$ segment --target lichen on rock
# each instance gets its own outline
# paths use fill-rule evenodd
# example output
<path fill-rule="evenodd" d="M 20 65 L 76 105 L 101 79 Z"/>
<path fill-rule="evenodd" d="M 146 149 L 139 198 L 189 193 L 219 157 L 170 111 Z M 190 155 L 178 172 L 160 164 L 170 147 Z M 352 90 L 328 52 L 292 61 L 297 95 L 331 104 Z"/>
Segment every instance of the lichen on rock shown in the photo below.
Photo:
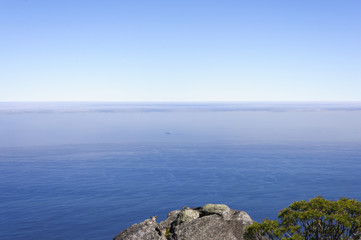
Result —
<path fill-rule="evenodd" d="M 200 212 L 189 208 L 186 208 L 182 210 L 178 217 L 177 222 L 178 225 L 182 223 L 188 222 L 198 218 L 200 217 Z"/>
<path fill-rule="evenodd" d="M 227 205 L 223 204 L 207 204 L 202 207 L 202 211 L 208 214 L 220 213 L 220 214 L 224 212 L 229 212 L 231 210 Z"/>

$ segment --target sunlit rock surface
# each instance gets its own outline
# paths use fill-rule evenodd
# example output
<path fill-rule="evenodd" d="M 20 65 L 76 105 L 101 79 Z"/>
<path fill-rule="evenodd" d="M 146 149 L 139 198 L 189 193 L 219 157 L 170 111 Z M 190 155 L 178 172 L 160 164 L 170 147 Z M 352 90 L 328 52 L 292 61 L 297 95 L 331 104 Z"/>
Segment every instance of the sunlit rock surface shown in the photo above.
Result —
<path fill-rule="evenodd" d="M 169 213 L 167 219 L 159 223 L 156 222 L 156 217 L 153 217 L 138 224 L 135 224 L 123 231 L 113 238 L 116 240 L 124 240 L 143 239 L 148 240 L 152 239 L 161 240 L 197 240 L 201 239 L 224 240 L 239 240 L 243 239 L 243 235 L 247 226 L 252 224 L 254 222 L 247 213 L 243 211 L 232 210 L 227 206 L 223 204 L 208 204 L 202 207 L 192 208 L 185 207 L 181 210 L 176 210 Z"/>

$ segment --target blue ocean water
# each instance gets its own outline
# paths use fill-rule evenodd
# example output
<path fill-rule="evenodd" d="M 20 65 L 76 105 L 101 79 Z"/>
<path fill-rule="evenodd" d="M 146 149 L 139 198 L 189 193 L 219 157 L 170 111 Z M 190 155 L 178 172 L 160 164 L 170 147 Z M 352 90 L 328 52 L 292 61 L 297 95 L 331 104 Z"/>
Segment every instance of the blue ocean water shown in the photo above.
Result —
<path fill-rule="evenodd" d="M 148 104 L 90 103 L 86 104 L 54 103 L 1 103 L 0 111 L 0 239 L 24 238 L 29 239 L 110 239 L 126 227 L 155 215 L 162 221 L 169 211 L 187 206 L 194 207 L 210 203 L 224 203 L 235 209 L 247 211 L 254 220 L 260 221 L 264 218 L 276 219 L 279 210 L 298 200 L 306 200 L 319 195 L 335 200 L 342 196 L 361 200 L 359 188 L 361 181 L 361 104 L 320 104 L 263 104 L 259 103 L 199 104 Z"/>

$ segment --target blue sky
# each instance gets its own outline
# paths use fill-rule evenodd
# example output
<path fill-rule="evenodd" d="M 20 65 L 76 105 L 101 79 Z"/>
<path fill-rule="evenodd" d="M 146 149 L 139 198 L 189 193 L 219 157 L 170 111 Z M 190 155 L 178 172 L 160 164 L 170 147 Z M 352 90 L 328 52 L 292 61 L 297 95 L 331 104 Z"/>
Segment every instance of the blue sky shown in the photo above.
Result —
<path fill-rule="evenodd" d="M 361 101 L 361 0 L 342 1 L 324 0 L 266 0 L 244 1 L 238 0 L 206 1 L 190 0 L 168 1 L 74 0 L 51 1 L 45 0 L 0 0 L 0 101 Z"/>

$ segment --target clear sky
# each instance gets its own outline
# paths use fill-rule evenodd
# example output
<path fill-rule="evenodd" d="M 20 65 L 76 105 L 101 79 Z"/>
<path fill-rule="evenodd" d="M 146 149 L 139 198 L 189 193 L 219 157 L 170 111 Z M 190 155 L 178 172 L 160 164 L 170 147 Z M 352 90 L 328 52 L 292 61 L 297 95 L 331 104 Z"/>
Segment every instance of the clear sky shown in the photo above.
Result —
<path fill-rule="evenodd" d="M 0 0 L 0 101 L 361 101 L 361 0 L 217 0 L 127 0 Z"/>

